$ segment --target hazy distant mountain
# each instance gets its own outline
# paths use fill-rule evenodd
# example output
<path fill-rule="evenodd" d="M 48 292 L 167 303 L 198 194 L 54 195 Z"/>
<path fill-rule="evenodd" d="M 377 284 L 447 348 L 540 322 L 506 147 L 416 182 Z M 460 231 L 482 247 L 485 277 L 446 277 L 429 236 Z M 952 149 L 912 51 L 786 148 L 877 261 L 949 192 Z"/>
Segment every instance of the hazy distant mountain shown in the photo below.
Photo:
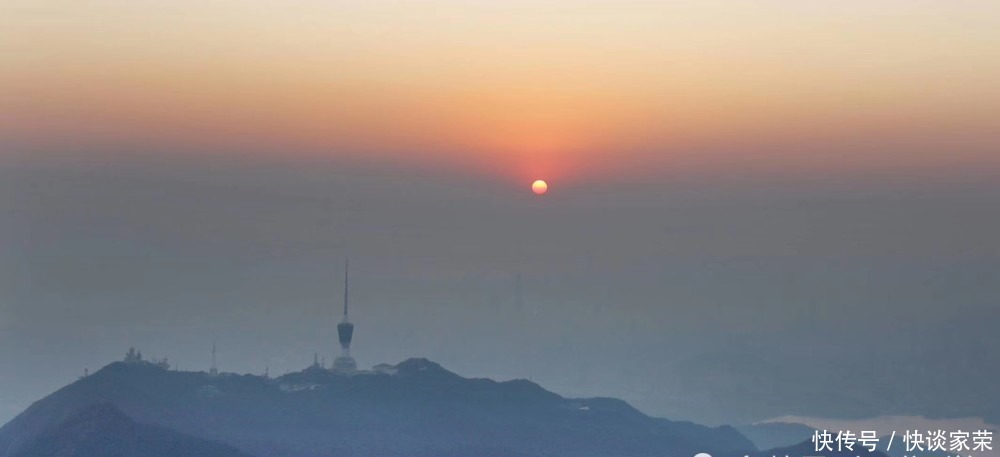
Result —
<path fill-rule="evenodd" d="M 758 454 L 769 457 L 775 456 L 782 457 L 786 455 L 792 457 L 818 454 L 824 457 L 835 457 L 840 454 L 846 457 L 853 457 L 871 455 L 880 455 L 875 453 L 869 454 L 866 448 L 859 445 L 854 446 L 863 452 L 831 453 L 827 451 L 819 453 L 813 451 L 814 445 L 811 440 L 816 430 L 803 424 L 778 422 L 736 426 L 737 430 L 753 442 L 760 449 L 769 449 Z M 879 453 L 889 457 L 912 457 L 914 453 L 906 450 L 906 446 L 902 445 L 900 437 L 895 438 L 895 446 L 888 446 L 892 439 L 888 434 L 880 437 L 876 447 Z M 919 457 L 947 457 L 954 454 L 947 452 L 925 452 L 919 452 Z"/>
<path fill-rule="evenodd" d="M 192 436 L 230 445 L 256 456 L 312 457 L 317 456 L 480 456 L 642 456 L 691 455 L 704 451 L 719 457 L 755 451 L 753 444 L 732 427 L 710 427 L 649 417 L 620 400 L 606 398 L 566 399 L 526 380 L 503 382 L 461 377 L 426 359 L 411 359 L 394 366 L 382 365 L 380 372 L 345 376 L 314 368 L 272 379 L 259 376 L 168 371 L 146 363 L 115 363 L 40 400 L 0 430 L 0 457 L 21 457 L 38 439 L 82 407 L 108 401 L 139 423 L 159 425 Z"/>
<path fill-rule="evenodd" d="M 773 423 L 763 423 L 739 426 L 736 427 L 738 431 L 754 443 L 758 449 L 769 449 L 786 447 L 799 444 L 806 440 L 810 439 L 816 430 L 803 424 L 775 422 Z"/>
<path fill-rule="evenodd" d="M 855 445 L 855 451 L 844 450 L 838 451 L 833 451 L 825 450 L 819 453 L 815 449 L 815 444 L 810 440 L 791 446 L 783 447 L 759 452 L 755 454 L 751 454 L 751 457 L 798 457 L 811 456 L 834 457 L 856 457 L 860 456 L 871 457 L 887 457 L 885 453 L 879 450 L 870 453 L 868 449 L 859 445 Z"/>
<path fill-rule="evenodd" d="M 110 403 L 101 403 L 84 409 L 28 443 L 14 455 L 18 457 L 191 457 L 247 457 L 247 455 L 232 447 L 184 435 L 162 427 L 137 424 Z"/>

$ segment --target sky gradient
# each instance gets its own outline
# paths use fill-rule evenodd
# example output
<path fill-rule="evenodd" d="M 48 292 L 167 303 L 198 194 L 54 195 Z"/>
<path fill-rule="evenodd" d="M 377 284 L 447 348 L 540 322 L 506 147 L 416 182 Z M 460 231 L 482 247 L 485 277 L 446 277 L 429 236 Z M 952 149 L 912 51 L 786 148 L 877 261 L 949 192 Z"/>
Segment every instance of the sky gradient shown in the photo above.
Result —
<path fill-rule="evenodd" d="M 209 151 L 272 156 L 351 156 L 443 164 L 524 180 L 536 176 L 603 179 L 635 169 L 761 168 L 789 173 L 818 170 L 916 168 L 922 170 L 998 167 L 996 125 L 1000 114 L 1000 6 L 991 1 L 761 2 L 682 1 L 678 2 L 455 1 L 409 2 L 219 2 L 33 1 L 5 0 L 0 39 L 6 69 L 0 77 L 4 143 L 29 153 L 91 147 L 149 151 L 152 144 L 175 155 Z"/>
<path fill-rule="evenodd" d="M 1000 3 L 993 1 L 528 2 L 110 1 L 0 0 L 0 423 L 76 376 L 119 358 L 131 344 L 193 370 L 207 369 L 212 340 L 218 341 L 222 370 L 276 374 L 305 367 L 316 353 L 333 356 L 343 257 L 351 256 L 357 330 L 353 350 L 362 366 L 426 356 L 464 375 L 532 379 L 564 395 L 620 396 L 650 414 L 715 423 L 743 423 L 785 416 L 843 420 L 895 415 L 1000 421 L 994 381 L 1000 374 L 1000 242 Z M 532 195 L 528 186 L 538 177 L 551 185 L 544 198 Z"/>

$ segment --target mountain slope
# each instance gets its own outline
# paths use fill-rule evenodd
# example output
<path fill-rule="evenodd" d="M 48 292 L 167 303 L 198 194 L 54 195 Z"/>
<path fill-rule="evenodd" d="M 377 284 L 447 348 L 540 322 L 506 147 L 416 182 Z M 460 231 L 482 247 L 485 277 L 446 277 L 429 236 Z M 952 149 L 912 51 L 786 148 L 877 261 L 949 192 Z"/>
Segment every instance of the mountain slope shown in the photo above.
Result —
<path fill-rule="evenodd" d="M 875 457 L 887 457 L 883 451 L 877 450 L 871 452 L 866 448 L 859 444 L 855 446 L 855 451 L 845 450 L 836 450 L 832 451 L 826 450 L 818 453 L 815 448 L 815 444 L 810 440 L 796 445 L 778 448 L 760 452 L 752 455 L 752 457 L 763 457 L 786 456 L 796 457 L 807 456 L 840 457 L 856 457 L 860 456 Z"/>
<path fill-rule="evenodd" d="M 85 409 L 57 426 L 45 432 L 24 446 L 14 457 L 172 457 L 176 456 L 195 457 L 247 457 L 247 455 L 231 447 L 188 436 L 160 427 L 137 424 L 110 403 L 101 403 Z"/>
<path fill-rule="evenodd" d="M 81 407 L 100 402 L 112 402 L 137 422 L 161 425 L 189 435 L 232 445 L 254 455 L 281 455 L 290 457 L 382 455 L 415 457 L 516 456 L 645 456 L 680 455 L 707 452 L 720 457 L 754 451 L 753 444 L 731 427 L 714 428 L 646 416 L 623 401 L 612 399 L 566 399 L 525 380 L 504 382 L 463 378 L 426 359 L 411 359 L 377 373 L 342 376 L 320 369 L 309 369 L 274 379 L 248 375 L 209 376 L 205 373 L 166 371 L 147 364 L 115 363 L 39 401 L 0 430 L 0 457 L 15 457 L 18 450 Z"/>

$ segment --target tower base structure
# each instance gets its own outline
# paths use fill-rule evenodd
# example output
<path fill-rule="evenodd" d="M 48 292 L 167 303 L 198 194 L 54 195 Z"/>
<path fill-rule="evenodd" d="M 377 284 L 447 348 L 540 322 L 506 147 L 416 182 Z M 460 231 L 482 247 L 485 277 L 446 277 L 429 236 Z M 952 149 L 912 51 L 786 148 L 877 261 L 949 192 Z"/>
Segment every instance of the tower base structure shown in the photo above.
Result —
<path fill-rule="evenodd" d="M 334 361 L 331 370 L 336 373 L 349 374 L 353 373 L 357 371 L 357 364 L 354 358 L 349 355 L 340 355 Z"/>

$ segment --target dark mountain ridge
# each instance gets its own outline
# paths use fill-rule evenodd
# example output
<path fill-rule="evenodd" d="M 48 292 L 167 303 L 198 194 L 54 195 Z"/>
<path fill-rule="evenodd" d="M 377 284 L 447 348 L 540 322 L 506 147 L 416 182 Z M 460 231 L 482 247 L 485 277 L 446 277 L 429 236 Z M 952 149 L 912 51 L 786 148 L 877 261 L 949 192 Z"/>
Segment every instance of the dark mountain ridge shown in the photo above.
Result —
<path fill-rule="evenodd" d="M 226 444 L 258 456 L 280 455 L 291 457 L 338 456 L 548 456 L 634 456 L 691 455 L 706 451 L 718 457 L 756 451 L 752 443 L 731 427 L 710 427 L 649 417 L 621 400 L 606 398 L 566 399 L 526 380 L 502 381 L 463 378 L 426 359 L 409 359 L 395 366 L 381 365 L 380 370 L 346 376 L 315 367 L 273 379 L 260 376 L 169 371 L 148 363 L 113 363 L 37 402 L 0 430 L 0 457 L 17 457 L 29 444 L 77 412 L 95 404 L 112 403 L 137 422 L 165 427 L 187 435 Z"/>
<path fill-rule="evenodd" d="M 179 456 L 194 457 L 249 457 L 232 447 L 184 435 L 165 428 L 136 423 L 110 403 L 100 403 L 82 410 L 29 442 L 17 453 L 16 457 L 171 457 Z"/>

